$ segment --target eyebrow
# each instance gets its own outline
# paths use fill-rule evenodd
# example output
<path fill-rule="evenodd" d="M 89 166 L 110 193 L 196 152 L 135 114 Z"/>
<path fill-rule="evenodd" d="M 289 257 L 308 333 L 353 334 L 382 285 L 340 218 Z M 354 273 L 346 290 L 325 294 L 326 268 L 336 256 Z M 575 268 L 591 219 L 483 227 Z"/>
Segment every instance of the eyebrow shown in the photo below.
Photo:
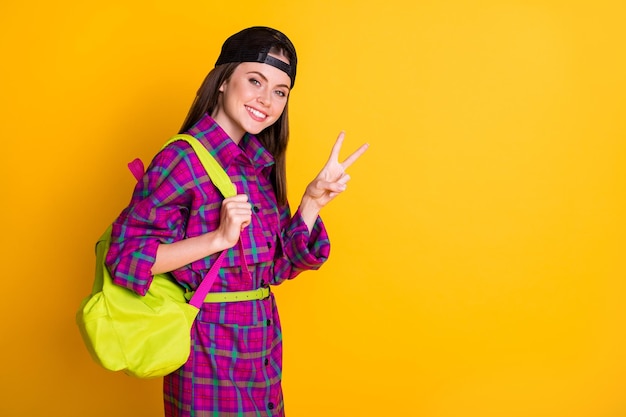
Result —
<path fill-rule="evenodd" d="M 262 78 L 265 82 L 268 82 L 268 80 L 266 76 L 260 72 L 256 71 L 250 71 L 246 73 L 249 74 L 255 74 Z M 285 84 L 280 84 L 276 86 L 279 87 L 283 87 L 288 89 L 289 91 L 290 89 L 290 87 Z"/>

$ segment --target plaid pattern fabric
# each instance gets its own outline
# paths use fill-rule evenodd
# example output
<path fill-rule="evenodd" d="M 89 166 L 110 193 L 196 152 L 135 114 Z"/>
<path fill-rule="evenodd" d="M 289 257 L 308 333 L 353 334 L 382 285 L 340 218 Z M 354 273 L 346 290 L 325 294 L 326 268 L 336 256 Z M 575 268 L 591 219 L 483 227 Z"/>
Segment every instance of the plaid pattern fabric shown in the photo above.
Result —
<path fill-rule="evenodd" d="M 233 303 L 204 304 L 193 327 L 191 354 L 188 362 L 178 371 L 164 378 L 164 393 L 166 416 L 284 416 L 281 385 L 282 345 L 280 322 L 273 294 L 268 299 Z M 298 210 L 292 217 L 288 206 L 278 207 L 268 176 L 274 160 L 254 136 L 246 134 L 238 147 L 207 114 L 188 133 L 198 138 L 224 168 L 241 194 L 246 193 L 253 208 L 252 223 L 242 232 L 243 254 L 235 247 L 228 250 L 218 277 L 211 292 L 251 290 L 270 285 L 277 285 L 305 270 L 318 269 L 328 257 L 330 245 L 322 220 L 318 218 L 310 234 Z M 189 144 L 179 141 L 171 144 L 156 155 L 143 178 L 136 186 L 130 203 L 113 224 L 111 248 L 106 261 L 115 282 L 140 294 L 146 294 L 152 279 L 151 271 L 158 244 L 172 242 L 208 232 L 218 227 L 222 197 L 211 182 Z M 194 262 L 172 272 L 177 281 L 186 288 L 195 289 L 216 258 L 217 254 Z M 240 267 L 242 255 L 248 264 L 252 280 L 243 278 Z"/>

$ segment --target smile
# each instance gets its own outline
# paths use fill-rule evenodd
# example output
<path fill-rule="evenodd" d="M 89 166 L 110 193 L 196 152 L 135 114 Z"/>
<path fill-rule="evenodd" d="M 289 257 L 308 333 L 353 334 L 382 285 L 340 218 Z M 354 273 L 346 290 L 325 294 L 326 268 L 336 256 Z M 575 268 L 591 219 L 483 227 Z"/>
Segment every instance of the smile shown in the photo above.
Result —
<path fill-rule="evenodd" d="M 245 106 L 246 110 L 253 116 L 253 118 L 261 121 L 266 119 L 267 117 L 267 115 L 255 109 L 248 106 Z"/>

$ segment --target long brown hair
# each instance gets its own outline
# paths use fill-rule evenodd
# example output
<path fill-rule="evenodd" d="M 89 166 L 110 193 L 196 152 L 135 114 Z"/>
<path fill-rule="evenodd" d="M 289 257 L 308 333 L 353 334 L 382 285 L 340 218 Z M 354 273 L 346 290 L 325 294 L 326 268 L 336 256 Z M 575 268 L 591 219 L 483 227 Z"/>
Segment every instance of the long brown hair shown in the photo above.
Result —
<path fill-rule="evenodd" d="M 286 165 L 286 153 L 289 137 L 288 106 L 288 100 L 282 114 L 275 123 L 255 135 L 268 152 L 273 156 L 275 164 L 271 171 L 270 176 L 278 204 L 282 206 L 287 203 Z M 212 114 L 218 103 L 220 94 L 219 89 L 222 84 L 228 80 L 239 63 L 229 63 L 216 66 L 210 71 L 200 87 L 179 133 L 185 133 L 206 114 Z"/>

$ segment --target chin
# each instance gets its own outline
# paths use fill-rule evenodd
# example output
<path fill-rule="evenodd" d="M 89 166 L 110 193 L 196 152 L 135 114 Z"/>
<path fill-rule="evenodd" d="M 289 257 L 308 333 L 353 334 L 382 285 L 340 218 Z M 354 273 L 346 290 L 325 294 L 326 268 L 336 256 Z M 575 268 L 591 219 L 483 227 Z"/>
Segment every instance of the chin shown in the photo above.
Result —
<path fill-rule="evenodd" d="M 270 124 L 266 124 L 268 125 L 258 126 L 250 126 L 248 130 L 245 130 L 249 133 L 253 135 L 256 135 L 260 133 L 268 127 L 272 125 Z"/>

